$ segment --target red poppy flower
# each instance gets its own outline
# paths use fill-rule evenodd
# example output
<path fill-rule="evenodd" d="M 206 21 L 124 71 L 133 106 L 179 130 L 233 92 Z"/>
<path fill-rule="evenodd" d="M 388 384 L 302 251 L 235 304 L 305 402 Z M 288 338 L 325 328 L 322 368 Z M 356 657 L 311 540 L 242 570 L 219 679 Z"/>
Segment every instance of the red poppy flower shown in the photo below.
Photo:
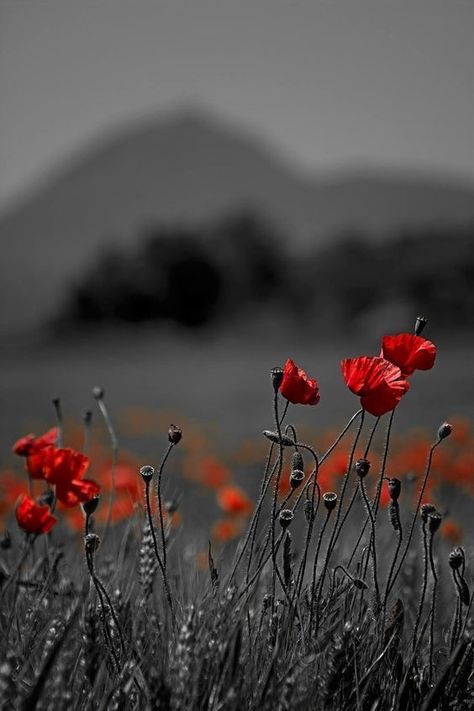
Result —
<path fill-rule="evenodd" d="M 252 510 L 252 503 L 245 493 L 238 487 L 234 486 L 226 486 L 218 490 L 217 497 L 219 505 L 226 513 L 238 515 L 246 515 Z"/>
<path fill-rule="evenodd" d="M 414 334 L 402 333 L 403 334 L 384 336 L 382 340 L 382 349 L 381 356 L 395 365 L 399 367 L 404 377 L 411 375 L 416 370 L 428 370 L 432 368 L 434 364 L 436 356 L 436 347 L 432 342 Z"/>
<path fill-rule="evenodd" d="M 225 543 L 233 539 L 238 536 L 240 532 L 240 528 L 234 521 L 227 519 L 221 519 L 216 522 L 213 527 L 211 535 L 213 539 L 222 543 Z"/>
<path fill-rule="evenodd" d="M 304 370 L 298 368 L 292 359 L 287 359 L 283 371 L 283 379 L 280 388 L 281 394 L 290 402 L 294 404 L 300 404 L 315 405 L 320 401 L 319 388 L 317 381 L 308 377 Z"/>
<path fill-rule="evenodd" d="M 59 448 L 51 447 L 44 450 L 43 469 L 43 476 L 49 483 L 55 485 L 57 499 L 65 505 L 71 507 L 81 502 L 87 501 L 100 492 L 100 487 L 93 481 L 82 478 L 89 466 L 89 458 L 70 448 Z"/>
<path fill-rule="evenodd" d="M 39 450 L 47 446 L 54 445 L 56 444 L 58 435 L 58 428 L 52 428 L 43 435 L 37 437 L 33 434 L 29 434 L 16 441 L 12 448 L 13 452 L 18 455 L 27 457 L 34 452 Z"/>
<path fill-rule="evenodd" d="M 39 505 L 30 496 L 23 495 L 16 509 L 16 518 L 20 527 L 27 532 L 35 534 L 46 533 L 54 526 L 57 521 L 56 517 L 51 514 L 48 505 Z"/>
<path fill-rule="evenodd" d="M 380 416 L 394 409 L 402 397 L 409 388 L 409 382 L 403 379 L 400 368 L 380 357 L 361 356 L 357 358 L 341 360 L 341 369 L 347 385 L 353 393 L 360 396 L 362 407 L 375 416 Z"/>

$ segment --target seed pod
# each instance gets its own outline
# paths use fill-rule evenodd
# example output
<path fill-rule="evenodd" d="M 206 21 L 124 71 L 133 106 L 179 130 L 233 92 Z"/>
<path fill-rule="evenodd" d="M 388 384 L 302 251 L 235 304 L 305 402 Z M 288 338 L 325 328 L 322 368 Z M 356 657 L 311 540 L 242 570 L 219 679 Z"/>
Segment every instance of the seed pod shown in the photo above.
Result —
<path fill-rule="evenodd" d="M 283 509 L 279 514 L 279 521 L 282 528 L 282 529 L 286 529 L 291 523 L 294 517 L 294 516 L 293 512 L 289 509 Z"/>
<path fill-rule="evenodd" d="M 421 334 L 425 327 L 427 323 L 427 319 L 425 317 L 421 316 L 417 316 L 415 324 L 415 335 L 419 336 Z"/>
<path fill-rule="evenodd" d="M 278 444 L 281 442 L 282 446 L 295 446 L 295 441 L 286 435 L 282 434 L 280 438 L 276 432 L 265 430 L 263 433 L 265 437 L 274 443 Z"/>
<path fill-rule="evenodd" d="M 436 511 L 436 507 L 431 504 L 427 503 L 421 506 L 420 513 L 422 519 L 424 523 L 426 523 L 428 519 L 428 515 Z"/>
<path fill-rule="evenodd" d="M 93 514 L 96 510 L 98 506 L 100 500 L 100 496 L 97 494 L 89 500 L 83 503 L 82 507 L 86 515 L 89 516 Z"/>
<path fill-rule="evenodd" d="M 442 521 L 442 517 L 439 513 L 435 511 L 435 512 L 428 514 L 428 525 L 430 533 L 433 534 L 438 530 L 440 526 Z"/>
<path fill-rule="evenodd" d="M 97 386 L 93 388 L 93 396 L 96 400 L 100 400 L 103 399 L 104 395 L 104 390 L 101 386 Z"/>
<path fill-rule="evenodd" d="M 463 549 L 459 547 L 455 547 L 450 553 L 448 559 L 449 564 L 452 569 L 455 570 L 459 569 L 463 563 L 465 558 Z"/>
<path fill-rule="evenodd" d="M 171 444 L 176 445 L 179 443 L 182 437 L 182 429 L 177 426 L 173 424 L 172 423 L 169 427 L 168 434 L 168 439 Z"/>
<path fill-rule="evenodd" d="M 388 488 L 390 497 L 394 501 L 398 500 L 401 492 L 401 481 L 396 478 L 391 478 L 388 482 Z"/>
<path fill-rule="evenodd" d="M 272 382 L 275 392 L 279 389 L 283 380 L 284 372 L 283 374 L 283 369 L 280 367 L 274 367 L 271 371 L 271 376 Z"/>
<path fill-rule="evenodd" d="M 360 478 L 364 478 L 368 473 L 370 468 L 370 462 L 366 458 L 362 458 L 358 460 L 357 460 L 355 464 L 355 470 L 357 474 Z"/>
<path fill-rule="evenodd" d="M 438 432 L 438 438 L 441 440 L 447 438 L 452 432 L 452 425 L 447 422 L 445 422 L 439 427 Z"/>
<path fill-rule="evenodd" d="M 146 465 L 140 468 L 140 475 L 141 475 L 145 483 L 149 482 L 152 480 L 154 473 L 154 469 L 151 465 Z"/>
<path fill-rule="evenodd" d="M 296 469 L 292 470 L 290 478 L 290 485 L 292 489 L 294 489 L 298 488 L 303 481 L 305 477 L 304 471 Z"/>
<path fill-rule="evenodd" d="M 302 456 L 300 452 L 299 451 L 295 451 L 292 456 L 292 471 L 304 471 L 304 461 Z"/>
<path fill-rule="evenodd" d="M 393 528 L 397 531 L 400 529 L 399 514 L 399 507 L 397 501 L 391 501 L 388 510 L 389 520 Z"/>
<path fill-rule="evenodd" d="M 336 507 L 337 501 L 337 494 L 333 492 L 327 492 L 323 494 L 323 502 L 326 509 L 330 512 Z"/>

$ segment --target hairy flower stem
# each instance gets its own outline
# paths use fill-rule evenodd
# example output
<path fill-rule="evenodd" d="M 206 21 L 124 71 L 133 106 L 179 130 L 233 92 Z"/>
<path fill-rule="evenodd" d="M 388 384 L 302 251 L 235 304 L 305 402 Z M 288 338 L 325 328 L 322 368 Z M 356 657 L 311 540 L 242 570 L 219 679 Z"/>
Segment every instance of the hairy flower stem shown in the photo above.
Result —
<path fill-rule="evenodd" d="M 171 441 L 161 462 L 158 473 L 157 484 L 157 502 L 159 514 L 161 537 L 162 545 L 163 567 L 166 572 L 167 563 L 166 538 L 164 528 L 164 523 L 162 505 L 161 488 L 163 469 L 174 445 Z"/>
<path fill-rule="evenodd" d="M 436 571 L 433 555 L 433 540 L 434 534 L 430 531 L 428 542 L 428 546 L 430 565 L 434 583 L 433 584 L 432 600 L 431 611 L 430 632 L 429 663 L 429 682 L 431 685 L 433 678 L 433 663 L 434 641 L 434 628 L 436 604 L 436 598 L 438 583 L 438 577 Z"/>
<path fill-rule="evenodd" d="M 457 578 L 457 571 L 454 569 L 452 569 L 452 575 L 457 594 L 455 610 L 451 627 L 449 641 L 450 639 L 450 650 L 452 654 L 459 638 L 459 634 L 461 622 L 462 608 L 462 603 L 460 595 L 461 593 L 459 585 Z"/>
<path fill-rule="evenodd" d="M 395 502 L 396 505 L 394 506 L 395 518 L 397 527 L 398 539 L 397 544 L 392 562 L 387 579 L 385 590 L 383 605 L 383 621 L 385 621 L 387 603 L 388 599 L 388 592 L 391 580 L 395 567 L 398 556 L 401 546 L 403 538 L 403 533 L 398 502 Z"/>
<path fill-rule="evenodd" d="M 96 571 L 93 552 L 86 553 L 86 558 L 88 562 L 89 572 L 95 587 L 100 589 L 100 591 L 105 598 L 118 633 L 123 654 L 126 654 L 126 648 L 124 639 L 118 617 L 109 594 L 98 575 Z M 97 590 L 97 591 L 99 595 L 99 590 Z"/>
<path fill-rule="evenodd" d="M 152 536 L 154 551 L 163 579 L 167 601 L 171 612 L 174 624 L 176 621 L 174 610 L 166 572 L 159 552 L 155 530 L 151 511 L 150 492 L 150 481 L 145 481 L 145 491 L 146 511 L 149 525 Z"/>
<path fill-rule="evenodd" d="M 417 616 L 415 622 L 412 643 L 412 651 L 414 651 L 417 643 L 417 637 L 425 600 L 427 587 L 428 569 L 428 549 L 427 532 L 426 528 L 427 524 L 425 520 L 422 523 L 423 549 L 423 577 L 422 590 L 418 608 Z M 387 584 L 386 595 L 391 587 Z"/>
<path fill-rule="evenodd" d="M 316 516 L 316 512 L 319 507 L 321 496 L 321 492 L 315 474 L 314 481 L 311 491 L 311 498 L 307 500 L 311 501 L 311 505 L 307 525 L 307 531 L 304 551 L 297 578 L 297 584 L 295 587 L 295 594 L 297 599 L 301 593 L 301 591 L 304 579 L 307 561 L 309 547 L 314 527 L 314 523 Z M 318 501 L 316 509 L 315 508 L 314 503 L 316 488 L 318 493 Z"/>
<path fill-rule="evenodd" d="M 118 460 L 118 439 L 106 406 L 102 392 L 96 394 L 96 401 L 103 418 L 110 438 L 112 454 L 111 471 L 111 490 L 109 500 L 108 510 L 104 532 L 102 537 L 104 543 L 110 527 L 112 516 L 112 512 L 115 495 L 115 485 L 116 471 Z"/>
<path fill-rule="evenodd" d="M 97 580 L 94 572 L 93 553 L 86 549 L 86 560 L 91 581 L 96 591 L 97 596 L 98 596 L 101 608 L 101 618 L 105 642 L 110 654 L 111 654 L 116 672 L 119 673 L 120 669 L 120 661 L 115 649 L 107 621 L 106 612 L 106 608 L 103 594 L 101 589 L 97 582 Z"/>
<path fill-rule="evenodd" d="M 314 613 L 314 604 L 316 581 L 316 576 L 317 564 L 320 550 L 325 531 L 327 527 L 332 510 L 327 510 L 326 517 L 319 534 L 314 558 L 313 560 L 312 575 L 311 586 L 310 609 L 309 632 L 312 633 Z"/>
<path fill-rule="evenodd" d="M 274 612 L 275 604 L 276 568 L 277 564 L 275 544 L 276 509 L 280 480 L 283 464 L 283 446 L 281 440 L 281 428 L 278 410 L 278 389 L 275 388 L 273 404 L 274 404 L 274 420 L 276 427 L 279 440 L 279 449 L 278 464 L 275 479 L 274 489 L 272 503 L 270 527 L 271 525 L 271 540 L 272 562 L 273 569 L 272 572 L 272 584 L 271 588 L 272 600 L 272 615 Z"/>
<path fill-rule="evenodd" d="M 373 577 L 377 608 L 379 607 L 380 601 L 380 593 L 377 576 L 376 540 L 376 533 L 375 516 L 368 498 L 365 485 L 363 478 L 360 478 L 359 482 L 361 495 L 365 505 L 371 524 L 371 539 L 369 545 L 369 550 L 372 557 Z"/>
<path fill-rule="evenodd" d="M 421 504 L 432 464 L 433 454 L 436 448 L 442 441 L 439 437 L 430 448 L 426 467 L 422 485 L 418 499 L 416 509 L 413 516 L 406 544 L 395 574 L 392 579 L 390 586 L 388 589 L 388 595 L 390 593 L 403 565 L 409 549 L 413 535 L 414 529 Z"/>

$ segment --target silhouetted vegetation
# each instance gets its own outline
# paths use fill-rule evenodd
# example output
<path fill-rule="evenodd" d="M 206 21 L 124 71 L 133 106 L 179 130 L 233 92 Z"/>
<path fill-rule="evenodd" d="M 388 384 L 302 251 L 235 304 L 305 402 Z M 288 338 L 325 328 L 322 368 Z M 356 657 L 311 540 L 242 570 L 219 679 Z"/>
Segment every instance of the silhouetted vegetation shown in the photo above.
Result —
<path fill-rule="evenodd" d="M 282 314 L 310 314 L 318 326 L 347 327 L 369 312 L 403 302 L 410 311 L 435 314 L 439 328 L 474 324 L 474 228 L 407 231 L 382 244 L 371 242 L 358 232 L 342 235 L 324 248 L 314 247 L 302 256 L 294 256 L 288 248 L 289 236 L 277 233 L 272 226 L 251 213 L 239 213 L 213 224 L 193 228 L 157 227 L 145 233 L 131 253 L 115 250 L 102 254 L 74 288 L 65 319 L 74 323 L 139 322 L 153 320 L 170 320 L 186 326 L 198 326 L 221 319 L 227 322 L 239 316 L 247 317 L 264 306 L 277 305 Z"/>

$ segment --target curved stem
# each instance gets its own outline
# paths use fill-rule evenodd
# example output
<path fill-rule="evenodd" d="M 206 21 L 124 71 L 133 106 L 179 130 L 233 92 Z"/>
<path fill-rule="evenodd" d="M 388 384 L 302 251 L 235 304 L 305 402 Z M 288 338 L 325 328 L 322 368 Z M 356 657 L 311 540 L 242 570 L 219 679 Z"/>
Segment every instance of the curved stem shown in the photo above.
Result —
<path fill-rule="evenodd" d="M 412 650 L 414 651 L 417 644 L 417 636 L 425 600 L 427 587 L 428 567 L 428 549 L 426 525 L 426 521 L 423 521 L 422 526 L 424 558 L 423 579 L 422 590 L 418 608 L 417 616 L 415 621 L 412 644 Z M 389 591 L 391 587 L 387 586 L 387 591 Z"/>
<path fill-rule="evenodd" d="M 167 562 L 166 543 L 166 539 L 164 530 L 164 526 L 162 506 L 161 489 L 162 475 L 164 467 L 174 445 L 171 441 L 163 458 L 158 471 L 157 488 L 157 499 L 159 515 L 162 545 L 163 565 L 165 572 L 166 570 Z"/>

